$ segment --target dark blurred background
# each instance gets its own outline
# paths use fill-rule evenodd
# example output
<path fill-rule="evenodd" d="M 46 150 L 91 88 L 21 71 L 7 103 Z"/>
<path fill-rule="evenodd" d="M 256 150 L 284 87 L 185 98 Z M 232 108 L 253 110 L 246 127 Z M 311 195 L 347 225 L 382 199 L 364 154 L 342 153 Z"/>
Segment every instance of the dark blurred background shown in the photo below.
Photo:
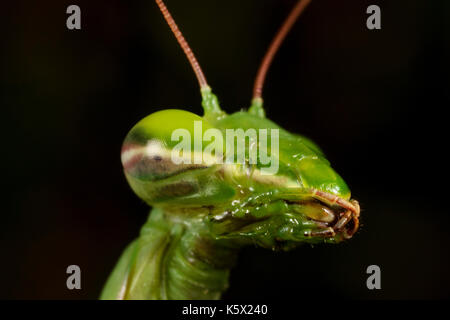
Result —
<path fill-rule="evenodd" d="M 288 253 L 277 253 L 255 248 L 247 248 L 241 252 L 238 265 L 231 273 L 231 286 L 223 298 L 402 299 L 448 298 L 450 283 L 448 185 L 447 128 L 445 112 L 449 105 L 449 83 L 450 3 L 444 0 L 364 1 L 321 0 L 313 2 L 288 36 L 268 75 L 264 94 L 268 117 L 287 129 L 309 136 L 323 148 L 334 167 L 345 179 L 362 206 L 362 228 L 351 241 L 335 246 L 305 246 Z M 136 237 L 150 209 L 132 193 L 123 175 L 120 160 L 121 143 L 127 132 L 138 120 L 157 110 L 174 107 L 202 114 L 197 82 L 186 59 L 153 1 L 11 1 L 1 5 L 1 62 L 2 182 L 0 249 L 1 299 L 96 299 L 107 277 L 125 246 Z M 292 0 L 198 1 L 167 0 L 167 4 L 198 58 L 224 109 L 231 113 L 249 105 L 254 76 L 260 61 L 273 35 L 296 1 Z M 366 7 L 371 4 L 380 5 L 382 12 L 382 30 L 369 31 L 366 27 Z M 71 264 L 80 265 L 82 272 L 82 290 L 69 291 L 66 287 L 66 267 Z M 82 30 L 66 29 L 66 8 L 71 4 L 80 5 L 82 14 Z M 370 291 L 366 286 L 366 267 L 372 264 L 380 265 L 382 289 Z"/>

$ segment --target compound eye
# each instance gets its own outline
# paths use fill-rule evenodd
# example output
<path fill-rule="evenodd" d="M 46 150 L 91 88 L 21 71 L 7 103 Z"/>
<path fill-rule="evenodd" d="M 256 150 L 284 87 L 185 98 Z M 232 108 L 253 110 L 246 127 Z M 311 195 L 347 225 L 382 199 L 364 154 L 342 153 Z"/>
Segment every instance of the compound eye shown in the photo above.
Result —
<path fill-rule="evenodd" d="M 162 142 L 156 139 L 153 139 L 148 141 L 145 145 L 129 143 L 124 143 L 121 157 L 123 166 L 126 173 L 132 177 L 140 180 L 149 181 L 155 181 L 179 174 L 188 170 L 207 168 L 207 166 L 203 164 L 176 163 L 173 161 L 171 151 L 164 146 Z"/>
<path fill-rule="evenodd" d="M 127 174 L 131 177 L 145 181 L 154 181 L 159 180 L 193 169 L 201 169 L 209 166 L 206 162 L 200 161 L 193 161 L 203 150 L 203 130 L 211 129 L 213 127 L 206 121 L 197 115 L 186 111 L 173 109 L 169 109 L 156 112 L 139 121 L 131 130 L 125 139 L 122 149 L 122 163 Z M 180 144 L 189 146 L 181 152 L 178 148 Z M 182 155 L 181 159 L 176 155 Z"/>

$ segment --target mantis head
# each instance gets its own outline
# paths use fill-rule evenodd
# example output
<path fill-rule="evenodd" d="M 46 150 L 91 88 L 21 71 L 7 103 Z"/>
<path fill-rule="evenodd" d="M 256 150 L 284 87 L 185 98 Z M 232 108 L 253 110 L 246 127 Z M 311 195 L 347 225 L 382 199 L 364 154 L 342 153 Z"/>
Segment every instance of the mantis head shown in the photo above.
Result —
<path fill-rule="evenodd" d="M 354 200 L 350 200 L 350 192 L 345 182 L 331 167 L 318 147 L 310 140 L 298 135 L 291 134 L 267 119 L 247 112 L 239 112 L 229 115 L 222 114 L 216 119 L 210 115 L 202 117 L 186 111 L 170 109 L 153 113 L 134 126 L 125 139 L 122 150 L 122 161 L 126 178 L 136 194 L 150 205 L 160 207 L 178 221 L 191 218 L 203 221 L 211 235 L 218 239 L 228 239 L 240 243 L 256 243 L 263 247 L 289 249 L 300 243 L 338 242 L 353 236 L 359 226 L 359 204 Z M 263 154 L 277 164 L 277 170 L 266 170 L 270 164 L 262 163 Z M 240 139 L 244 140 L 241 151 L 232 144 Z M 230 135 L 230 133 L 243 132 L 242 136 Z M 256 129 L 256 136 L 249 129 Z"/>

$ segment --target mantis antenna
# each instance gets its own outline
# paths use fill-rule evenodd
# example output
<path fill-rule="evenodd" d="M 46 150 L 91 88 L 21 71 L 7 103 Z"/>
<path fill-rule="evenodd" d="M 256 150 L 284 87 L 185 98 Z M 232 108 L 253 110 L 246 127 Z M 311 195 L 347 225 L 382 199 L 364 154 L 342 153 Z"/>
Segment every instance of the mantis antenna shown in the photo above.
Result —
<path fill-rule="evenodd" d="M 166 6 L 162 0 L 155 0 L 159 8 L 176 39 L 184 52 L 190 63 L 196 76 L 199 83 L 200 89 L 202 96 L 202 105 L 206 114 L 209 113 L 214 113 L 221 114 L 222 112 L 218 103 L 217 97 L 213 94 L 207 82 L 203 72 L 192 50 L 182 34 L 169 11 Z"/>
<path fill-rule="evenodd" d="M 252 104 L 249 110 L 250 113 L 264 117 L 265 115 L 263 107 L 262 91 L 267 72 L 277 52 L 283 41 L 300 15 L 311 1 L 312 0 L 299 0 L 295 7 L 292 10 L 282 25 L 273 39 L 260 65 L 254 84 Z"/>

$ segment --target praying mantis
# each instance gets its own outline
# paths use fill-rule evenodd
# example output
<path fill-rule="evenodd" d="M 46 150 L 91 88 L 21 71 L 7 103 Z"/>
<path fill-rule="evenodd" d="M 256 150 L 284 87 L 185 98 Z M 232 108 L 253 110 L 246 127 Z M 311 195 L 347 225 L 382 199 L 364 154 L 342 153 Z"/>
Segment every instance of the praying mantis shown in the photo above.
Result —
<path fill-rule="evenodd" d="M 352 237 L 358 229 L 360 209 L 358 202 L 351 198 L 350 190 L 344 181 L 331 167 L 320 148 L 306 137 L 288 132 L 267 118 L 263 106 L 262 91 L 266 74 L 273 59 L 283 40 L 310 0 L 299 0 L 279 30 L 262 61 L 256 77 L 251 104 L 248 110 L 227 114 L 221 108 L 206 79 L 198 62 L 163 1 L 155 1 L 193 68 L 199 83 L 204 113 L 203 117 L 184 110 L 172 109 L 155 112 L 138 122 L 125 137 L 121 153 L 125 176 L 133 191 L 153 208 L 137 239 L 126 248 L 103 289 L 100 299 L 219 299 L 228 286 L 228 277 L 241 247 L 251 244 L 274 250 L 290 250 L 304 243 L 338 243 Z M 260 136 L 245 135 L 241 150 L 233 149 L 231 143 L 218 140 L 220 134 L 226 134 L 230 130 L 260 130 Z M 264 172 L 265 164 L 263 154 L 278 162 L 275 172 Z M 192 148 L 179 148 L 180 136 L 173 134 L 181 129 Z M 264 151 L 258 154 L 250 160 L 251 150 Z M 218 134 L 213 138 L 205 133 L 208 129 Z M 175 149 L 180 157 L 176 162 L 173 156 Z"/>

